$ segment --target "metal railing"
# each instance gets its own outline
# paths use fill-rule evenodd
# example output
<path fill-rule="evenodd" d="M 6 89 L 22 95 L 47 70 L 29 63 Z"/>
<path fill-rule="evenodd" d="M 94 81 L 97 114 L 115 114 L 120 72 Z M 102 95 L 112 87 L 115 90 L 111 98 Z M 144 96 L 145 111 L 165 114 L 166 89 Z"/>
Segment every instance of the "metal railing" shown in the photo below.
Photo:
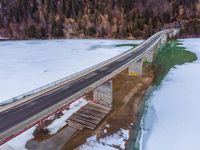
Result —
<path fill-rule="evenodd" d="M 116 56 L 102 62 L 93 66 L 76 73 L 73 74 L 66 77 L 53 82 L 49 84 L 43 86 L 34 90 L 32 90 L 28 92 L 12 98 L 0 103 L 0 106 L 3 106 L 11 103 L 28 97 L 34 95 L 32 94 L 37 94 L 42 93 L 51 89 L 55 89 L 57 87 L 67 83 L 71 81 L 73 81 L 89 73 L 101 68 L 102 67 L 109 64 L 132 52 L 136 50 L 141 47 L 148 42 L 153 38 L 159 34 L 172 31 L 174 30 L 165 30 L 163 31 L 158 32 L 149 38 L 141 44 L 135 48 L 132 49 L 124 52 Z"/>

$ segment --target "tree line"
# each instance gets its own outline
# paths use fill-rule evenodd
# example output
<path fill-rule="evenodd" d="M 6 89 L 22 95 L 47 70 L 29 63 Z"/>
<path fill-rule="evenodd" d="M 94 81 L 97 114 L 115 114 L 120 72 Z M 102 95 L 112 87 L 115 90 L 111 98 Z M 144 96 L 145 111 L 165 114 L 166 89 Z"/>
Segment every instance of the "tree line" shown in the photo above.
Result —
<path fill-rule="evenodd" d="M 146 37 L 163 28 L 177 25 L 181 26 L 181 32 L 184 34 L 199 34 L 199 19 L 200 5 L 198 0 L 124 0 L 71 0 L 0 0 L 0 35 L 3 34 L 15 38 L 61 38 L 65 37 L 72 38 L 76 37 L 119 38 L 124 38 L 131 37 L 135 38 Z"/>

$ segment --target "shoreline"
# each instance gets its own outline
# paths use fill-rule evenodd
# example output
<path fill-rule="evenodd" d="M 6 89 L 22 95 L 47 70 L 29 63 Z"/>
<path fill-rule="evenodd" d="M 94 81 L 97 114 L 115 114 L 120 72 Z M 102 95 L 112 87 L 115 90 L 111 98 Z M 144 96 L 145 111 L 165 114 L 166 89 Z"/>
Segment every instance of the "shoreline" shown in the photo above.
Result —
<path fill-rule="evenodd" d="M 156 60 L 154 69 L 155 69 L 156 74 L 155 75 L 155 80 L 152 87 L 150 87 L 150 93 L 147 93 L 145 102 L 143 114 L 139 123 L 140 125 L 140 134 L 138 134 L 137 141 L 139 143 L 135 143 L 135 145 L 139 145 L 138 149 L 144 146 L 145 146 L 146 140 L 147 140 L 150 133 L 149 133 L 153 126 L 155 116 L 154 115 L 152 111 L 153 111 L 151 103 L 151 99 L 152 93 L 158 89 L 160 87 L 161 83 L 165 77 L 169 72 L 175 65 L 182 65 L 186 63 L 195 61 L 197 58 L 195 53 L 190 52 L 183 47 L 182 48 L 182 43 L 180 40 L 176 40 L 174 41 L 168 41 L 167 44 L 163 47 L 159 49 L 159 53 L 160 52 L 157 56 L 159 57 Z M 169 65 L 164 63 L 166 61 L 162 61 L 162 60 L 166 58 L 169 59 L 169 63 L 170 62 L 170 58 L 173 63 Z M 179 56 L 175 55 L 176 57 L 172 59 L 167 56 L 172 56 L 172 58 L 175 53 L 176 55 L 176 51 L 180 53 L 179 55 L 183 55 L 184 56 Z M 160 68 L 158 64 L 162 64 L 164 65 L 164 69 L 160 72 L 158 71 Z M 150 116 L 148 115 L 153 115 L 150 119 L 150 123 L 151 124 L 147 123 L 147 116 L 150 117 Z M 163 52 L 164 50 L 166 53 L 164 53 L 165 55 L 162 54 Z M 176 60 L 176 59 L 179 61 L 173 61 L 173 59 Z M 170 51 L 173 50 L 173 51 L 171 54 Z M 168 55 L 166 54 L 168 53 L 169 55 Z M 161 60 L 162 63 L 160 63 Z"/>
<path fill-rule="evenodd" d="M 127 145 L 126 149 L 129 150 L 139 150 L 140 145 L 139 140 L 141 136 L 141 122 L 144 116 L 145 111 L 147 106 L 148 101 L 147 101 L 150 96 L 152 92 L 155 88 L 155 86 L 151 85 L 150 85 L 146 91 L 144 95 L 141 99 L 141 103 L 142 103 L 140 107 L 139 117 L 138 117 L 136 126 L 130 129 L 130 137 L 128 141 L 127 140 Z"/>

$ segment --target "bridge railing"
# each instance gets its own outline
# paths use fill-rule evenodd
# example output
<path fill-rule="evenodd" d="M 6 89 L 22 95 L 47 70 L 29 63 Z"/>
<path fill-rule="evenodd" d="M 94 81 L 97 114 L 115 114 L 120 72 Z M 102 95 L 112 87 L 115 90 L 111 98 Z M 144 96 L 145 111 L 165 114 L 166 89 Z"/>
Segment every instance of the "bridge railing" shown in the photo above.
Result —
<path fill-rule="evenodd" d="M 149 38 L 141 44 L 138 46 L 130 50 L 124 52 L 116 56 L 102 62 L 93 66 L 78 72 L 61 79 L 60 79 L 49 84 L 43 86 L 34 90 L 32 90 L 28 92 L 12 98 L 0 103 L 0 106 L 3 106 L 22 99 L 27 98 L 30 96 L 37 95 L 41 93 L 47 92 L 56 88 L 72 81 L 74 81 L 82 76 L 83 76 L 89 73 L 101 68 L 106 65 L 113 62 L 130 53 L 136 50 L 141 47 L 150 40 L 159 34 L 167 32 L 169 32 L 169 30 L 163 30 L 165 31 L 161 31 L 155 34 Z M 35 97 L 30 97 L 33 98 Z"/>

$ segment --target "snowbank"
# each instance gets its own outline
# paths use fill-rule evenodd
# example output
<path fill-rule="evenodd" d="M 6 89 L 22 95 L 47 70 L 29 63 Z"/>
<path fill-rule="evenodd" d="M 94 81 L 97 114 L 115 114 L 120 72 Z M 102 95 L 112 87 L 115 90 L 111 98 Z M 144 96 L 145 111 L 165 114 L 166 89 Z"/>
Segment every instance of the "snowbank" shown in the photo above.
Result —
<path fill-rule="evenodd" d="M 80 98 L 80 99 L 74 102 L 70 105 L 68 110 L 64 110 L 63 113 L 63 115 L 59 118 L 53 121 L 47 128 L 50 132 L 50 134 L 54 134 L 56 133 L 62 128 L 66 125 L 66 120 L 74 113 L 78 111 L 81 107 L 85 106 L 88 102 L 88 101 L 82 98 Z"/>
<path fill-rule="evenodd" d="M 33 127 L 31 128 L 25 132 L 21 134 L 5 144 L 1 146 L 0 145 L 0 150 L 26 150 L 25 146 L 27 142 L 28 141 L 32 139 L 33 137 L 33 133 L 36 128 L 37 127 Z"/>
<path fill-rule="evenodd" d="M 155 111 L 155 115 L 154 127 L 150 129 L 150 134 L 146 142 L 143 140 L 143 149 L 148 150 L 198 150 L 200 146 L 199 138 L 200 132 L 200 116 L 199 118 L 200 110 L 200 94 L 199 90 L 200 84 L 200 39 L 184 39 L 183 42 L 183 46 L 189 50 L 197 54 L 198 60 L 192 63 L 188 63 L 183 65 L 177 66 L 175 68 L 171 69 L 167 76 L 164 79 L 157 91 L 153 92 L 151 99 L 151 104 Z"/>
<path fill-rule="evenodd" d="M 121 130 L 117 132 L 110 136 L 108 136 L 104 138 L 97 140 L 97 137 L 95 136 L 91 136 L 93 137 L 88 138 L 86 143 L 78 148 L 80 150 L 116 150 L 119 148 L 113 148 L 115 147 L 119 147 L 121 149 L 125 149 L 125 143 L 127 139 L 128 141 L 129 137 L 129 130 L 119 129 Z"/>
<path fill-rule="evenodd" d="M 116 45 L 129 43 L 130 44 L 139 43 L 142 41 L 116 40 L 32 40 L 28 41 L 0 41 L 0 84 L 1 82 L 0 91 L 1 91 L 0 98 L 0 102 L 4 101 L 8 99 L 27 92 L 72 74 L 92 66 L 110 58 L 119 54 L 131 48 L 130 46 L 115 47 Z"/>

